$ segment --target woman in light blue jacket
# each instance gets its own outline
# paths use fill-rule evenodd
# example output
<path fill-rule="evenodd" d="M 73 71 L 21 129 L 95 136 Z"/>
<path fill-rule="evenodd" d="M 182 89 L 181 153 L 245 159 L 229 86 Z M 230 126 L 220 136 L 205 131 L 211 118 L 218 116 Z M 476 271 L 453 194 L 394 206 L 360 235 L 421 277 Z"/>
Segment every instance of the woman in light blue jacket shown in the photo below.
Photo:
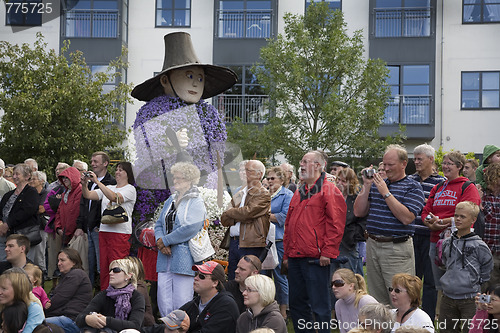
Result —
<path fill-rule="evenodd" d="M 191 300 L 193 295 L 194 272 L 192 268 L 194 262 L 187 242 L 192 238 L 202 229 L 206 214 L 204 202 L 200 196 L 196 185 L 199 181 L 200 171 L 195 165 L 184 162 L 180 162 L 173 165 L 171 169 L 175 191 L 166 201 L 159 218 L 155 225 L 155 237 L 158 250 L 157 268 L 158 276 L 158 306 L 162 317 Z"/>
<path fill-rule="evenodd" d="M 281 274 L 281 267 L 284 253 L 283 240 L 285 222 L 290 202 L 293 196 L 293 192 L 283 186 L 286 182 L 286 174 L 281 167 L 273 167 L 267 171 L 267 179 L 269 183 L 271 196 L 271 210 L 270 221 L 274 224 L 276 229 L 275 238 L 275 243 L 279 259 L 279 264 L 272 272 L 274 279 L 275 286 L 277 291 L 276 295 L 276 299 L 280 307 L 280 311 L 284 318 L 286 318 L 286 310 L 288 303 L 288 283 L 286 275 Z"/>

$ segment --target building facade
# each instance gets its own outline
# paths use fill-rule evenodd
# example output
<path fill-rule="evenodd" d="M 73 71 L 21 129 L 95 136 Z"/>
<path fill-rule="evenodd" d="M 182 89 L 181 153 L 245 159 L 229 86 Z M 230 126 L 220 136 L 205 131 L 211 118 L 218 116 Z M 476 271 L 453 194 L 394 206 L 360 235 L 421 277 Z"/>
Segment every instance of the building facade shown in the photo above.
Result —
<path fill-rule="evenodd" d="M 442 145 L 445 150 L 455 149 L 481 154 L 484 144 L 500 143 L 500 135 L 496 128 L 500 120 L 500 1 L 479 0 L 325 0 L 332 9 L 342 10 L 350 31 L 362 29 L 365 45 L 365 57 L 380 58 L 387 62 L 391 95 L 380 132 L 382 136 L 389 135 L 402 124 L 406 127 L 407 146 L 410 151 L 415 146 L 426 141 L 436 147 Z M 14 5 L 0 6 L 0 39 L 17 43 L 33 43 L 37 32 L 42 32 L 49 47 L 59 49 L 64 40 L 71 40 L 71 50 L 82 50 L 93 72 L 104 70 L 109 61 L 119 56 L 122 47 L 127 47 L 129 66 L 125 77 L 128 82 L 139 84 L 161 70 L 164 56 L 163 35 L 177 31 L 184 31 L 191 34 L 194 46 L 201 61 L 231 67 L 238 75 L 239 81 L 232 89 L 212 100 L 229 123 L 237 117 L 248 123 L 262 123 L 268 111 L 264 105 L 267 98 L 250 69 L 259 59 L 259 49 L 271 38 L 284 31 L 284 13 L 304 14 L 312 0 L 65 0 L 56 1 L 42 0 L 18 0 L 17 12 Z M 125 127 L 130 127 L 142 102 L 136 101 L 126 107 Z M 28 12 L 23 12 L 24 4 L 29 8 Z M 116 83 L 110 81 L 109 90 Z"/>

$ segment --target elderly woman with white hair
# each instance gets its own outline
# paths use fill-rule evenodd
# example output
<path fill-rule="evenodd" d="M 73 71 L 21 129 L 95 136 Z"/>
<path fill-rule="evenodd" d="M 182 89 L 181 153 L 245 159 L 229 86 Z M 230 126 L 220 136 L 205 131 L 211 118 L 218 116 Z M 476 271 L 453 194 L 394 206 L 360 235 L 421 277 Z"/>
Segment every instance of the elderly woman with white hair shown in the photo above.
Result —
<path fill-rule="evenodd" d="M 200 171 L 195 165 L 185 162 L 178 162 L 171 167 L 171 172 L 173 176 L 173 184 L 175 191 L 167 200 L 164 205 L 159 218 L 155 224 L 155 240 L 159 251 L 157 261 L 158 283 L 158 290 L 157 301 L 161 316 L 163 317 L 192 299 L 193 291 L 194 272 L 192 268 L 194 261 L 189 248 L 188 241 L 192 238 L 202 229 L 206 215 L 206 211 L 203 199 L 201 198 L 197 187 L 200 177 Z"/>
<path fill-rule="evenodd" d="M 275 286 L 273 280 L 266 275 L 256 274 L 258 275 L 249 276 L 245 281 L 246 288 L 243 292 L 244 304 L 248 307 L 247 311 L 241 314 L 237 322 L 236 333 L 248 333 L 259 328 L 268 328 L 273 330 L 277 333 L 286 333 L 287 329 L 286 324 L 280 312 L 278 303 L 274 300 L 275 296 Z"/>

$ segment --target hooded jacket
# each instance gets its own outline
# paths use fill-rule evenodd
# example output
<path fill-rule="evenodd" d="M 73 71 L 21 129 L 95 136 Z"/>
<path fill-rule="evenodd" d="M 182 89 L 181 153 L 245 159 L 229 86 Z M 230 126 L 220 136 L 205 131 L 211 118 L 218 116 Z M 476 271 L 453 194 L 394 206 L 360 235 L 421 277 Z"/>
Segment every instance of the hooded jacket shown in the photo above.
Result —
<path fill-rule="evenodd" d="M 473 298 L 477 293 L 481 291 L 481 284 L 490 279 L 490 274 L 493 268 L 493 260 L 492 255 L 488 247 L 480 237 L 472 232 L 459 238 L 455 232 L 452 236 L 443 242 L 442 255 L 442 259 L 446 269 L 445 274 L 441 277 L 440 281 L 445 295 L 453 299 L 464 299 Z"/>
<path fill-rule="evenodd" d="M 500 150 L 500 147 L 495 145 L 486 145 L 483 150 L 483 160 L 482 165 L 477 168 L 476 171 L 476 183 L 480 185 L 481 185 L 482 188 L 486 188 L 486 184 L 484 180 L 484 170 L 488 165 L 487 161 L 489 157 L 495 153 L 495 152 Z"/>
<path fill-rule="evenodd" d="M 286 324 L 279 310 L 279 306 L 275 300 L 272 303 L 268 305 L 258 314 L 255 317 L 250 309 L 248 309 L 242 313 L 238 319 L 236 327 L 236 333 L 248 333 L 258 328 L 269 328 L 273 330 L 277 333 L 286 333 L 287 329 Z"/>
<path fill-rule="evenodd" d="M 464 177 L 458 177 L 443 184 L 438 188 L 439 183 L 432 188 L 425 206 L 422 211 L 421 216 L 423 221 L 430 212 L 442 219 L 454 216 L 456 206 L 459 202 L 470 201 L 478 205 L 479 205 L 481 201 L 478 190 L 472 183 L 462 192 L 462 186 L 468 179 Z M 436 231 L 431 231 L 431 242 L 436 243 L 439 239 L 439 235 L 442 230 L 438 230 Z"/>
<path fill-rule="evenodd" d="M 64 184 L 63 177 L 69 178 L 71 183 L 71 189 L 69 189 L 65 186 L 66 190 L 62 193 L 62 199 L 56 214 L 54 223 L 56 231 L 59 229 L 63 230 L 64 234 L 64 242 L 68 243 L 71 239 L 76 229 L 76 221 L 79 215 L 80 207 L 80 202 L 82 195 L 82 186 L 80 182 L 80 172 L 74 167 L 70 167 L 60 173 L 58 177 L 61 183 Z"/>

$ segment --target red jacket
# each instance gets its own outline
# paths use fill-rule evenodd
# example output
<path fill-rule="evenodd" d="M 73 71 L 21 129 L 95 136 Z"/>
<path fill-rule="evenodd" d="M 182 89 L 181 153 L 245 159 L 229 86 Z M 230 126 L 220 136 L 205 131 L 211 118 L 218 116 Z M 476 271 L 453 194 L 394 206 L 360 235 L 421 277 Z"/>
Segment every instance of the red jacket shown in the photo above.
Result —
<path fill-rule="evenodd" d="M 434 186 L 431 191 L 425 207 L 423 208 L 421 216 L 423 221 L 430 212 L 442 219 L 454 216 L 455 208 L 458 203 L 464 201 L 470 201 L 479 205 L 481 201 L 478 190 L 475 185 L 471 183 L 462 194 L 462 184 L 469 180 L 464 177 L 459 177 L 451 181 L 446 182 L 437 190 L 439 184 Z M 431 231 L 431 242 L 436 243 L 439 239 L 439 235 L 442 230 L 438 230 L 436 231 Z"/>
<path fill-rule="evenodd" d="M 62 199 L 55 217 L 55 230 L 62 229 L 64 233 L 64 242 L 68 243 L 71 239 L 76 229 L 76 221 L 79 215 L 80 205 L 80 201 L 82 194 L 82 186 L 80 182 L 80 173 L 75 167 L 70 167 L 59 174 L 58 177 L 63 185 L 62 177 L 66 177 L 70 178 L 72 189 L 68 194 L 67 203 L 64 199 L 66 194 L 66 190 L 62 195 Z"/>
<path fill-rule="evenodd" d="M 326 181 L 324 172 L 314 184 L 307 192 L 305 185 L 302 185 L 295 193 L 291 201 L 285 223 L 284 246 L 284 259 L 305 257 L 316 258 L 322 256 L 330 258 L 336 258 L 339 254 L 339 248 L 344 232 L 346 217 L 346 204 L 341 192 L 333 183 Z"/>

